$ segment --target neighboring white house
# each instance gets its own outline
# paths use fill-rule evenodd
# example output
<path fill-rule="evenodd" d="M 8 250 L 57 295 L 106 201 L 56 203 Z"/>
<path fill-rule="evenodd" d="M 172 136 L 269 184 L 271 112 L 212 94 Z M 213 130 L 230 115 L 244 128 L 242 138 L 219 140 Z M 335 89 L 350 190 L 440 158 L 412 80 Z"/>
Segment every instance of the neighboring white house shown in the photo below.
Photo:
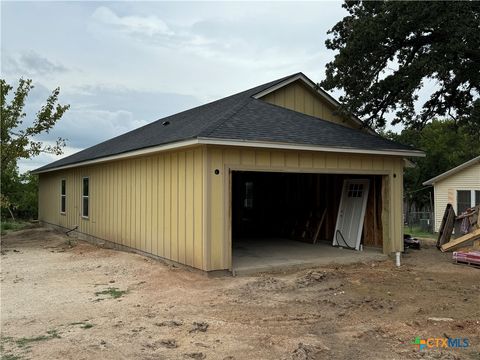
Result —
<path fill-rule="evenodd" d="M 423 183 L 423 185 L 432 185 L 434 188 L 434 207 L 435 231 L 438 232 L 447 203 L 451 203 L 457 215 L 461 214 L 466 209 L 480 204 L 480 155 L 454 168 L 431 179 Z"/>

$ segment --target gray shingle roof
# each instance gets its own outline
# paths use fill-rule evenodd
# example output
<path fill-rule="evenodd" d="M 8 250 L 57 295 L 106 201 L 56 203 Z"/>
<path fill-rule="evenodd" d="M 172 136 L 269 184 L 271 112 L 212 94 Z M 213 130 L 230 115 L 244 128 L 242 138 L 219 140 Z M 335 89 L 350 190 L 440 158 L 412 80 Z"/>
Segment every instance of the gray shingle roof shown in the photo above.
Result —
<path fill-rule="evenodd" d="M 111 139 L 39 168 L 34 172 L 39 172 L 64 166 L 160 145 L 198 138 L 251 141 L 263 141 L 327 147 L 346 148 L 362 150 L 391 150 L 410 151 L 414 149 L 389 140 L 354 129 L 349 128 L 294 111 L 283 108 L 254 98 L 254 95 L 299 74 L 294 74 L 228 97 L 158 120 L 147 125 Z M 162 125 L 168 121 L 169 125 Z"/>

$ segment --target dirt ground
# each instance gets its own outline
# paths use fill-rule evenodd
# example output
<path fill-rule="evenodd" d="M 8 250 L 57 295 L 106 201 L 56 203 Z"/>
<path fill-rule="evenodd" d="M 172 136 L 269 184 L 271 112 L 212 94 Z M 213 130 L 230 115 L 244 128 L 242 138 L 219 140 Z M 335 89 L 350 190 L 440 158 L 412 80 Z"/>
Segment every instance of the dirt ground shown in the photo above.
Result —
<path fill-rule="evenodd" d="M 406 254 L 399 269 L 390 261 L 326 267 L 282 273 L 237 277 L 210 278 L 194 270 L 172 266 L 139 255 L 95 247 L 81 240 L 69 248 L 64 235 L 41 227 L 12 233 L 3 237 L 1 253 L 1 345 L 2 359 L 332 359 L 480 359 L 480 269 L 450 263 L 451 254 L 443 254 L 432 246 Z M 465 348 L 427 349 L 420 351 L 411 343 L 417 336 L 424 338 L 468 338 L 469 346 Z"/>

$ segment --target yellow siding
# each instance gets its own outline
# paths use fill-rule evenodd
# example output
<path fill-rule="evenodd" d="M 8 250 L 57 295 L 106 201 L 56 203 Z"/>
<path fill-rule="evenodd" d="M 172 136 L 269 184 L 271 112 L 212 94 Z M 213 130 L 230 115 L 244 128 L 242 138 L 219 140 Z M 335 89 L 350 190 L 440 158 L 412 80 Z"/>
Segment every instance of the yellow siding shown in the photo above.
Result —
<path fill-rule="evenodd" d="M 388 198 L 385 215 L 388 226 L 384 238 L 384 253 L 401 250 L 403 245 L 402 206 L 403 160 L 398 157 L 338 154 L 330 153 L 208 146 L 163 153 L 152 156 L 112 162 L 86 167 L 40 174 L 39 209 L 39 220 L 69 228 L 79 225 L 80 232 L 205 270 L 231 269 L 230 208 L 229 202 L 230 170 L 278 171 L 359 174 L 376 174 L 388 177 Z M 82 176 L 90 176 L 90 218 L 85 220 L 81 217 Z M 63 177 L 67 180 L 67 210 L 65 215 L 60 215 L 60 181 Z"/>
<path fill-rule="evenodd" d="M 231 240 L 229 232 L 230 222 L 230 207 L 229 203 L 230 171 L 235 170 L 308 172 L 329 173 L 360 174 L 374 174 L 387 176 L 389 185 L 387 206 L 385 215 L 388 219 L 388 227 L 384 240 L 384 252 L 388 253 L 403 250 L 403 226 L 402 222 L 403 204 L 403 161 L 402 157 L 384 156 L 350 155 L 332 153 L 287 151 L 225 147 L 209 146 L 207 150 L 207 183 L 206 196 L 208 207 L 207 239 L 209 239 L 207 248 L 208 270 L 231 269 Z M 216 169 L 220 171 L 219 175 L 214 174 Z"/>
<path fill-rule="evenodd" d="M 354 128 L 359 128 L 359 125 L 352 120 L 343 118 L 335 113 L 335 107 L 313 91 L 301 83 L 297 81 L 283 87 L 268 94 L 261 99 L 266 102 L 300 112 L 349 127 Z"/>
<path fill-rule="evenodd" d="M 202 269 L 206 269 L 204 258 L 204 225 L 203 210 L 204 148 L 198 147 L 181 151 L 159 154 L 147 157 L 104 163 L 98 165 L 51 172 L 39 175 L 39 219 L 44 222 L 69 228 L 79 225 L 80 232 Z M 81 218 L 82 176 L 90 177 L 90 215 L 88 219 Z M 60 215 L 60 182 L 63 178 L 67 180 L 67 210 L 65 215 Z"/>
<path fill-rule="evenodd" d="M 434 184 L 434 202 L 435 224 L 435 231 L 438 232 L 446 206 L 450 202 L 457 213 L 457 190 L 476 190 L 480 191 L 480 164 L 475 164 L 460 171 Z"/>

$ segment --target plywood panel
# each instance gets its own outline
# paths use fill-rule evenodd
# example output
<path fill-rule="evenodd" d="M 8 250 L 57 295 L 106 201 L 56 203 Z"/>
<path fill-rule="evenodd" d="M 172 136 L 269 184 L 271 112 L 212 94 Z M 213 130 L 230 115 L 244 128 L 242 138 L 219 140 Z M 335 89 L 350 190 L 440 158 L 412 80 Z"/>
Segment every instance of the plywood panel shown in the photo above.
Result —
<path fill-rule="evenodd" d="M 299 166 L 302 168 L 312 168 L 313 166 L 313 156 L 311 152 L 300 152 L 299 157 Z"/>
<path fill-rule="evenodd" d="M 265 166 L 270 166 L 271 161 L 270 160 L 270 153 L 267 151 L 259 151 L 256 155 L 255 157 L 256 161 L 256 165 L 260 167 Z"/>
<path fill-rule="evenodd" d="M 178 261 L 178 250 L 179 246 L 178 241 L 178 153 L 172 153 L 171 160 L 171 236 L 170 240 L 171 250 L 171 259 Z"/>
<path fill-rule="evenodd" d="M 164 221 L 165 222 L 164 229 L 165 233 L 164 252 L 164 257 L 169 259 L 173 259 L 171 249 L 172 236 L 171 235 L 172 202 L 172 176 L 171 165 L 172 161 L 171 154 L 167 154 L 165 157 L 165 165 L 164 169 L 165 173 L 165 185 L 164 194 L 165 198 L 164 203 L 164 212 L 165 216 Z"/>
<path fill-rule="evenodd" d="M 298 168 L 299 164 L 299 156 L 298 152 L 287 152 L 286 155 L 286 166 L 289 167 Z"/>
<path fill-rule="evenodd" d="M 217 151 L 212 153 L 210 161 L 211 167 L 211 171 L 207 173 L 210 177 L 210 187 L 211 201 L 217 205 L 211 208 L 211 220 L 212 224 L 217 224 L 222 223 L 225 215 L 224 202 L 224 175 L 222 170 L 219 175 L 214 173 L 215 169 L 222 169 L 223 157 L 222 152 Z M 221 268 L 224 264 L 224 255 L 225 247 L 224 228 L 221 226 L 212 226 L 211 231 L 210 248 L 212 252 L 211 257 L 212 261 L 211 266 L 216 269 Z"/>
<path fill-rule="evenodd" d="M 194 226 L 195 220 L 194 216 L 195 212 L 194 210 L 195 206 L 194 185 L 195 180 L 194 163 L 194 150 L 186 152 L 186 166 L 185 187 L 185 218 L 186 222 L 185 227 L 185 263 L 193 267 L 194 263 L 193 259 L 194 257 L 194 230 L 195 232 Z"/>
<path fill-rule="evenodd" d="M 203 256 L 204 252 L 204 246 L 205 246 L 203 237 L 206 218 L 204 211 L 205 194 L 203 193 L 204 185 L 203 181 L 205 169 L 203 167 L 204 158 L 203 149 L 196 149 L 194 155 L 194 197 L 193 202 L 194 216 L 194 238 L 193 249 L 194 253 L 193 266 L 204 269 L 206 264 L 205 264 Z"/>
<path fill-rule="evenodd" d="M 157 177 L 158 189 L 158 204 L 157 206 L 158 210 L 158 214 L 156 222 L 158 227 L 157 231 L 158 235 L 157 255 L 165 257 L 166 229 L 165 231 L 166 223 L 166 214 L 165 210 L 166 196 L 165 197 L 166 186 L 165 179 L 166 175 L 165 160 L 165 156 L 159 156 L 158 159 Z"/>
<path fill-rule="evenodd" d="M 285 166 L 285 154 L 282 152 L 273 152 L 271 155 L 271 166 L 274 167 L 281 167 Z"/>
<path fill-rule="evenodd" d="M 186 154 L 182 152 L 178 154 L 178 222 L 178 262 L 186 264 L 186 205 L 185 201 L 186 189 L 186 173 L 185 169 L 186 165 Z"/>
<path fill-rule="evenodd" d="M 254 165 L 255 163 L 255 151 L 250 150 L 246 150 L 241 152 L 241 163 L 244 165 Z"/>
<path fill-rule="evenodd" d="M 201 268 L 205 265 L 204 258 L 203 224 L 205 220 L 203 212 L 204 200 L 203 195 L 204 159 L 202 146 L 188 150 L 175 152 L 161 153 L 147 157 L 130 159 L 92 166 L 54 172 L 40 175 L 39 188 L 39 219 L 46 222 L 71 228 L 78 223 L 81 232 L 183 263 Z M 90 176 L 90 215 L 88 219 L 81 218 L 82 190 L 82 176 Z M 63 176 L 67 179 L 67 210 L 65 215 L 60 218 L 60 181 Z M 240 161 L 238 151 L 236 160 Z"/>

